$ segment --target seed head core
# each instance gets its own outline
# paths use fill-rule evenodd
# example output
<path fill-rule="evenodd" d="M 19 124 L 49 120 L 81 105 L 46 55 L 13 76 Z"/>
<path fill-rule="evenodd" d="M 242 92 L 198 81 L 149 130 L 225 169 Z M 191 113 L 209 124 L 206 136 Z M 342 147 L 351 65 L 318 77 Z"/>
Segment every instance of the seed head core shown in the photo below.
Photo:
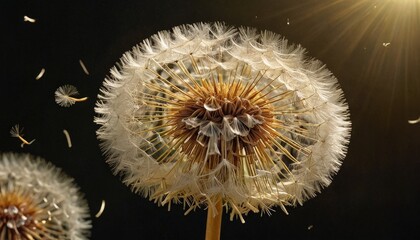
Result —
<path fill-rule="evenodd" d="M 206 162 L 207 167 L 206 172 L 212 171 L 215 168 L 225 159 L 236 167 L 241 164 L 240 155 L 252 155 L 256 158 L 258 149 L 260 152 L 264 150 L 264 144 L 271 141 L 268 135 L 270 131 L 273 127 L 274 121 L 272 112 L 273 108 L 265 99 L 259 91 L 254 89 L 255 85 L 251 84 L 245 86 L 239 82 L 232 80 L 226 82 L 222 80 L 224 75 L 222 72 L 215 81 L 202 80 L 200 85 L 191 92 L 191 96 L 184 96 L 180 95 L 178 100 L 173 105 L 169 104 L 170 108 L 168 116 L 168 123 L 171 124 L 171 130 L 167 133 L 173 135 L 174 139 L 180 142 L 180 151 L 184 154 L 188 154 L 191 163 L 198 162 Z M 170 160 L 170 158 L 166 158 L 164 161 Z M 246 64 L 242 67 L 246 68 Z"/>

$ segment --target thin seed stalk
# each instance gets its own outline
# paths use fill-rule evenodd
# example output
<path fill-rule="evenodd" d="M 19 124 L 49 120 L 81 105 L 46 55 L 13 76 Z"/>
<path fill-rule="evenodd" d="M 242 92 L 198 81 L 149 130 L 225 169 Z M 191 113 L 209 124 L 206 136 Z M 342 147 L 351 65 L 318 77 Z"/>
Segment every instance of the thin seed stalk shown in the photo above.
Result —
<path fill-rule="evenodd" d="M 206 233 L 205 240 L 220 240 L 221 225 L 222 219 L 222 198 L 218 197 L 216 201 L 216 203 L 215 208 L 208 207 L 207 216 Z"/>

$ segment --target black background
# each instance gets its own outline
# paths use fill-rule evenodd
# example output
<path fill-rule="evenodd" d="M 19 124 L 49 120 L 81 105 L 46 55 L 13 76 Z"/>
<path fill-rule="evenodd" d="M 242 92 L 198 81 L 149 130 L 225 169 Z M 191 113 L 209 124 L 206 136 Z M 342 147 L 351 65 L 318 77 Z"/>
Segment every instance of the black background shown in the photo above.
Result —
<path fill-rule="evenodd" d="M 44 158 L 60 167 L 77 182 L 89 202 L 93 226 L 91 239 L 204 239 L 206 212 L 202 209 L 184 216 L 182 206 L 173 206 L 170 211 L 134 194 L 112 173 L 100 151 L 95 133 L 98 127 L 93 122 L 96 97 L 103 80 L 109 70 L 125 51 L 156 32 L 186 23 L 220 21 L 236 26 L 251 26 L 280 33 L 294 43 L 301 43 L 308 51 L 309 55 L 323 61 L 339 80 L 350 107 L 353 128 L 349 151 L 341 169 L 331 185 L 315 198 L 308 201 L 303 206 L 289 209 L 289 217 L 277 209 L 271 216 L 252 214 L 246 217 L 246 224 L 223 218 L 222 239 L 416 239 L 420 239 L 420 124 L 408 124 L 407 120 L 420 117 L 420 3 L 415 0 L 346 0 L 336 1 L 296 0 L 224 1 L 220 0 L 192 1 L 157 0 L 153 1 L 14 1 L 1 2 L 1 25 L 0 126 L 0 152 L 27 152 Z M 54 90 L 65 84 L 71 84 L 77 87 L 81 96 L 88 96 L 89 100 L 65 109 L 54 102 Z M 24 129 L 27 140 L 37 139 L 32 145 L 21 148 L 18 139 L 10 137 L 9 129 L 18 122 Z M 69 150 L 62 129 L 69 130 L 74 146 Z M 93 217 L 100 207 L 102 198 L 106 200 L 106 209 L 100 218 Z M 83 60 L 91 75 L 85 75 L 79 64 L 79 59 Z M 23 22 L 24 14 L 36 19 L 35 23 Z M 47 70 L 40 80 L 34 80 L 43 67 Z"/>

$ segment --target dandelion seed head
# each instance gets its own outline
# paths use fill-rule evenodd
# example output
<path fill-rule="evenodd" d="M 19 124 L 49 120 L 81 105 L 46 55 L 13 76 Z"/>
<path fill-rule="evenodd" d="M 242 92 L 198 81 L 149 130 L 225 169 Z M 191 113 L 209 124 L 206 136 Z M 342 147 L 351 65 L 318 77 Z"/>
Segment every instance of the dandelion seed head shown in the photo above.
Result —
<path fill-rule="evenodd" d="M 0 233 L 1 239 L 20 239 L 21 236 L 25 236 L 25 238 L 38 240 L 45 239 L 57 239 L 80 240 L 87 239 L 91 225 L 88 219 L 89 215 L 87 204 L 80 194 L 78 188 L 73 184 L 71 179 L 63 175 L 59 169 L 39 158 L 35 158 L 30 155 L 24 154 L 15 154 L 9 153 L 0 155 L 0 223 L 1 221 Z"/>
<path fill-rule="evenodd" d="M 331 176 L 337 172 L 345 155 L 350 129 L 347 105 L 344 101 L 336 79 L 319 61 L 305 58 L 303 47 L 288 44 L 287 40 L 275 33 L 247 28 L 236 29 L 219 23 L 212 24 L 201 23 L 176 27 L 169 31 L 160 32 L 123 55 L 120 66 L 111 69 L 111 75 L 105 80 L 95 110 L 98 114 L 94 121 L 101 126 L 97 133 L 108 161 L 134 191 L 143 194 L 161 205 L 184 201 L 188 212 L 202 205 L 213 207 L 218 196 L 222 197 L 225 207 L 231 209 L 231 218 L 237 216 L 242 220 L 242 215 L 250 211 L 268 213 L 277 205 L 286 212 L 285 206 L 300 204 L 312 197 L 331 182 Z"/>

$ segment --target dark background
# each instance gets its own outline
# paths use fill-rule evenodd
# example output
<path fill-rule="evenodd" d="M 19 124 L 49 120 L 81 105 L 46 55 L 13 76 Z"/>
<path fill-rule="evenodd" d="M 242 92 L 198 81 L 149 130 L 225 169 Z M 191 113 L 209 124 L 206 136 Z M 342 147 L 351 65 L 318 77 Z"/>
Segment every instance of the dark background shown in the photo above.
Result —
<path fill-rule="evenodd" d="M 154 33 L 185 23 L 223 21 L 230 25 L 255 27 L 280 33 L 292 42 L 302 44 L 308 51 L 308 55 L 322 60 L 338 79 L 350 107 L 353 129 L 348 153 L 338 174 L 334 178 L 333 183 L 320 194 L 299 207 L 289 209 L 289 217 L 278 208 L 271 216 L 252 214 L 246 217 L 246 224 L 223 218 L 222 239 L 420 239 L 420 124 L 408 124 L 407 120 L 419 118 L 420 112 L 420 2 L 416 0 L 294 0 L 224 1 L 220 0 L 192 1 L 157 0 L 153 1 L 22 1 L 14 0 L 1 3 L 1 25 L 0 130 L 0 152 L 27 152 L 44 158 L 60 167 L 77 182 L 89 202 L 93 226 L 91 239 L 204 239 L 206 211 L 200 210 L 184 216 L 182 206 L 174 206 L 170 212 L 131 192 L 117 176 L 113 176 L 100 151 L 95 133 L 98 127 L 93 122 L 96 97 L 104 78 L 123 53 Z M 65 109 L 54 102 L 54 90 L 65 84 L 71 84 L 77 87 L 81 96 L 88 96 L 89 100 Z M 24 129 L 27 140 L 37 139 L 32 145 L 21 148 L 18 139 L 10 137 L 9 129 L 18 122 Z M 94 218 L 102 199 L 106 200 L 106 209 L 100 218 Z M 62 129 L 69 130 L 74 146 L 69 150 Z M 79 59 L 83 60 L 91 75 L 85 75 L 79 64 Z M 23 22 L 24 14 L 36 19 L 35 23 Z M 47 71 L 39 81 L 35 80 L 42 67 Z"/>

